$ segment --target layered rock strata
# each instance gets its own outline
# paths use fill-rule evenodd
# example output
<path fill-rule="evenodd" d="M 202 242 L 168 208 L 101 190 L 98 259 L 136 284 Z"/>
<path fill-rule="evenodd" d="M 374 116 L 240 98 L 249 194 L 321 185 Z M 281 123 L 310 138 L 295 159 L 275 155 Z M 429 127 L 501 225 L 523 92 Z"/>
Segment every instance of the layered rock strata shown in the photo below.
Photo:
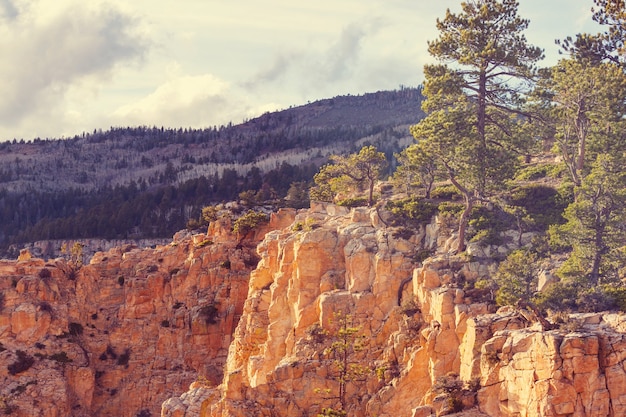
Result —
<path fill-rule="evenodd" d="M 468 318 L 488 312 L 488 304 L 467 299 L 459 284 L 487 274 L 489 269 L 479 264 L 464 262 L 454 257 L 437 257 L 422 266 L 414 259 L 425 250 L 434 250 L 447 237 L 438 235 L 435 222 L 408 239 L 402 238 L 400 229 L 387 226 L 386 214 L 373 209 L 361 208 L 350 210 L 330 205 L 319 205 L 298 214 L 294 226 L 268 233 L 258 249 L 261 260 L 251 275 L 247 299 L 229 351 L 224 380 L 221 386 L 212 388 L 195 384 L 183 397 L 170 399 L 164 404 L 162 416 L 183 416 L 316 415 L 325 407 L 340 407 L 333 394 L 341 389 L 334 362 L 325 352 L 337 335 L 337 313 L 349 316 L 362 341 L 362 348 L 347 359 L 367 371 L 346 383 L 344 404 L 351 416 L 388 416 L 411 415 L 412 410 L 429 403 L 434 396 L 431 389 L 437 378 L 460 369 L 462 357 L 461 345 Z"/>
<path fill-rule="evenodd" d="M 294 212 L 284 211 L 274 215 L 270 225 L 245 239 L 232 235 L 228 222 L 214 223 L 207 234 L 191 236 L 179 235 L 168 245 L 147 249 L 126 246 L 95 254 L 90 263 L 78 269 L 61 259 L 47 261 L 21 256 L 21 261 L 0 261 L 0 411 L 17 416 L 152 416 L 160 414 L 160 404 L 175 392 L 181 392 L 195 380 L 217 383 L 222 380 L 227 353 L 247 295 L 249 274 L 258 262 L 255 246 L 270 227 L 284 227 L 293 221 Z"/>
<path fill-rule="evenodd" d="M 349 209 L 321 204 L 303 211 L 284 210 L 274 215 L 271 224 L 245 239 L 232 235 L 228 223 L 213 222 L 207 234 L 176 237 L 172 243 L 149 250 L 125 246 L 96 254 L 90 263 L 76 272 L 64 259 L 45 261 L 22 256 L 19 261 L 0 261 L 0 411 L 19 416 L 169 416 L 173 417 L 316 416 L 325 408 L 344 408 L 350 416 L 419 417 L 446 415 L 461 409 L 459 417 L 626 416 L 626 348 L 624 340 L 626 316 L 606 313 L 565 316 L 563 324 L 546 329 L 529 311 L 506 308 L 495 311 L 490 291 L 477 289 L 475 283 L 494 274 L 496 264 L 484 256 L 449 255 L 455 236 L 436 220 L 413 233 L 391 225 L 388 212 L 365 208 Z M 515 247 L 513 242 L 488 251 L 502 253 Z"/>
<path fill-rule="evenodd" d="M 447 254 L 447 248 L 454 246 L 454 235 L 441 229 L 436 221 L 408 237 L 401 229 L 390 227 L 387 213 L 363 208 L 349 210 L 330 205 L 315 205 L 311 210 L 299 212 L 291 226 L 268 233 L 258 248 L 260 263 L 251 274 L 247 298 L 228 353 L 223 382 L 219 385 L 195 382 L 183 396 L 170 398 L 163 404 L 162 417 L 316 416 L 326 408 L 344 408 L 349 416 L 414 417 L 447 415 L 462 409 L 458 416 L 527 417 L 556 416 L 626 416 L 624 408 L 626 389 L 624 331 L 624 316 L 617 314 L 572 315 L 561 328 L 546 331 L 530 312 L 507 308 L 496 311 L 489 291 L 475 288 L 475 283 L 494 274 L 496 263 L 483 258 L 480 262 Z M 361 370 L 357 376 L 339 372 L 336 343 L 341 341 L 341 317 L 349 317 L 354 338 L 347 341 L 360 346 L 342 357 L 345 369 L 353 365 Z M 418 263 L 426 250 L 432 256 Z"/>

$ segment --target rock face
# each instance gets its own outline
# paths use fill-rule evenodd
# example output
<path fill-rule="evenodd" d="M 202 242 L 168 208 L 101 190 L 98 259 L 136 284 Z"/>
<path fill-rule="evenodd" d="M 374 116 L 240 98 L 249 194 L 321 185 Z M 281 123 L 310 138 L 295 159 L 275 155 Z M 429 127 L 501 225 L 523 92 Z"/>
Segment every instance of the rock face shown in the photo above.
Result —
<path fill-rule="evenodd" d="M 75 272 L 65 260 L 42 261 L 23 253 L 18 262 L 0 261 L 0 412 L 20 416 L 161 416 L 172 417 L 316 416 L 325 409 L 344 409 L 350 417 L 425 417 L 445 415 L 507 417 L 626 416 L 626 316 L 617 314 L 590 314 L 569 316 L 561 328 L 547 330 L 527 312 L 504 307 L 496 312 L 489 291 L 479 289 L 473 284 L 494 273 L 496 264 L 483 257 L 480 262 L 446 253 L 456 238 L 436 220 L 412 234 L 391 225 L 388 213 L 374 209 L 349 209 L 321 204 L 299 212 L 284 210 L 274 214 L 270 225 L 243 240 L 231 234 L 228 223 L 212 223 L 207 234 L 176 237 L 171 244 L 143 250 L 127 246 L 95 254 L 90 264 Z M 508 247 L 488 249 L 499 253 L 512 249 Z M 474 253 L 486 253 L 474 244 Z"/>
<path fill-rule="evenodd" d="M 626 358 L 626 316 L 614 314 L 590 314 L 586 315 L 575 315 L 570 319 L 579 328 L 571 333 L 555 330 L 547 332 L 537 328 L 513 330 L 498 323 L 502 321 L 501 317 L 482 318 L 484 322 L 479 325 L 482 332 L 492 333 L 489 328 L 501 327 L 482 346 L 480 372 L 483 387 L 478 395 L 481 406 L 486 413 L 492 416 L 513 416 L 518 415 L 555 417 L 560 416 L 626 416 L 626 371 L 623 365 Z"/>
<path fill-rule="evenodd" d="M 130 245 L 96 253 L 89 264 L 76 271 L 63 259 L 45 262 L 22 254 L 19 261 L 0 261 L 0 411 L 18 416 L 147 416 L 160 414 L 160 404 L 174 393 L 183 391 L 196 379 L 212 384 L 221 381 L 232 334 L 239 319 L 247 295 L 249 274 L 259 261 L 254 247 L 269 228 L 282 228 L 293 221 L 294 212 L 283 211 L 273 216 L 270 226 L 243 240 L 231 234 L 229 224 L 213 223 L 207 234 L 175 237 L 171 244 L 150 249 L 138 249 Z"/>
<path fill-rule="evenodd" d="M 250 277 L 247 298 L 230 346 L 222 383 L 218 387 L 196 382 L 181 396 L 168 399 L 162 406 L 162 417 L 316 416 L 326 407 L 346 410 L 349 416 L 410 417 L 444 415 L 463 409 L 459 416 L 528 417 L 553 416 L 625 416 L 626 389 L 624 333 L 626 317 L 612 313 L 572 317 L 565 329 L 545 331 L 514 309 L 495 310 L 488 291 L 476 289 L 473 283 L 494 273 L 495 263 L 470 261 L 460 256 L 446 255 L 445 249 L 453 246 L 454 234 L 441 233 L 436 221 L 405 241 L 398 229 L 387 226 L 386 214 L 364 208 L 349 210 L 330 205 L 319 205 L 297 214 L 294 225 L 268 233 L 258 247 L 260 262 Z M 421 264 L 414 259 L 427 249 L 434 254 Z M 359 373 L 341 372 L 355 368 Z M 336 346 L 347 346 L 342 352 Z"/>
<path fill-rule="evenodd" d="M 258 249 L 261 260 L 251 275 L 247 299 L 230 348 L 222 385 L 217 388 L 200 390 L 196 387 L 182 397 L 169 399 L 163 406 L 162 416 L 238 416 L 261 415 L 316 415 L 325 407 L 338 408 L 342 403 L 350 416 L 411 416 L 414 410 L 429 403 L 434 396 L 431 387 L 438 378 L 452 372 L 459 372 L 462 356 L 461 345 L 468 318 L 488 312 L 487 303 L 469 301 L 457 284 L 474 280 L 488 272 L 488 268 L 453 258 L 439 257 L 420 267 L 413 259 L 422 250 L 435 248 L 438 240 L 436 227 L 427 227 L 408 241 L 396 235 L 399 230 L 385 226 L 385 215 L 366 208 L 349 210 L 329 205 L 321 205 L 300 213 L 291 227 L 268 233 Z M 346 315 L 359 338 L 360 350 L 349 352 L 347 366 L 358 365 L 362 372 L 358 377 L 350 377 L 345 385 L 339 381 L 346 379 L 327 349 L 341 337 L 338 324 Z"/>

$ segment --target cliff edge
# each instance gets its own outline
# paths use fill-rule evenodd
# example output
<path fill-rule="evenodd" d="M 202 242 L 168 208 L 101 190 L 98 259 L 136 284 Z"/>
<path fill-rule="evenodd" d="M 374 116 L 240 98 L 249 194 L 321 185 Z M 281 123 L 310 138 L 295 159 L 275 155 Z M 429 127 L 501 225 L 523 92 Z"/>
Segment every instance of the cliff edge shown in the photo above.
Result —
<path fill-rule="evenodd" d="M 160 404 L 174 393 L 184 391 L 195 379 L 215 383 L 221 381 L 229 347 L 247 295 L 249 275 L 259 260 L 254 248 L 270 228 L 282 228 L 291 223 L 295 213 L 287 210 L 274 214 L 269 224 L 244 238 L 233 234 L 228 220 L 212 224 L 207 233 L 191 236 L 181 233 L 169 244 L 150 249 L 142 249 L 128 245 L 96 253 L 88 265 L 78 268 L 66 259 L 41 260 L 24 253 L 18 261 L 0 261 L 0 412 L 17 416 L 152 416 L 160 414 Z"/>
<path fill-rule="evenodd" d="M 219 385 L 195 381 L 183 396 L 170 398 L 163 404 L 162 417 L 314 416 L 345 412 L 348 416 L 411 417 L 448 415 L 477 416 L 624 416 L 625 372 L 623 366 L 624 315 L 604 313 L 568 316 L 566 325 L 548 324 L 526 309 L 502 308 L 496 312 L 489 290 L 476 289 L 474 283 L 493 274 L 496 264 L 486 258 L 476 262 L 466 255 L 448 255 L 455 237 L 435 221 L 409 236 L 390 226 L 389 213 L 367 208 L 347 209 L 323 203 L 298 213 L 290 227 L 268 233 L 257 249 L 261 261 L 251 274 L 247 298 L 228 353 L 223 380 Z"/>

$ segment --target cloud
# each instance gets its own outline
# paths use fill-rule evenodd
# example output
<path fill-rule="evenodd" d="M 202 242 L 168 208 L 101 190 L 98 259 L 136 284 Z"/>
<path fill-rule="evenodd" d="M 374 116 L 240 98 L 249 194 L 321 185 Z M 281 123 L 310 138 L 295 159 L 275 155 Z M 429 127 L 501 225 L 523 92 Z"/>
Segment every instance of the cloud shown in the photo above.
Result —
<path fill-rule="evenodd" d="M 0 65 L 0 95 L 3 99 L 0 103 L 0 125 L 7 126 L 26 125 L 33 122 L 32 116 L 39 116 L 47 110 L 56 117 L 64 113 L 65 95 L 72 86 L 86 79 L 109 79 L 118 65 L 140 61 L 150 48 L 150 42 L 136 29 L 141 26 L 138 19 L 111 5 L 76 1 L 58 2 L 54 8 L 42 1 L 22 2 L 19 9 L 9 0 L 3 0 L 3 8 L 10 19 L 0 20 L 0 48 L 3 52 L 3 59 Z"/>
<path fill-rule="evenodd" d="M 341 35 L 335 44 L 326 52 L 322 66 L 322 74 L 325 79 L 329 81 L 335 81 L 343 78 L 351 72 L 352 67 L 358 59 L 362 40 L 367 34 L 364 28 L 360 25 L 356 23 L 352 23 L 343 29 Z"/>
<path fill-rule="evenodd" d="M 265 84 L 281 81 L 293 68 L 303 57 L 302 53 L 291 52 L 289 53 L 282 53 L 275 56 L 271 64 L 267 67 L 260 70 L 249 79 L 242 82 L 241 84 L 243 88 L 248 89 L 255 90 L 256 88 Z"/>
<path fill-rule="evenodd" d="M 13 20 L 18 16 L 19 12 L 12 0 L 0 0 L 0 17 L 9 20 Z"/>
<path fill-rule="evenodd" d="M 279 85 L 283 86 L 287 83 L 302 94 L 323 89 L 336 89 L 336 84 L 348 81 L 359 71 L 362 64 L 360 61 L 363 44 L 372 38 L 384 25 L 383 20 L 379 18 L 370 18 L 369 20 L 354 22 L 347 24 L 336 35 L 335 39 L 328 43 L 326 39 L 314 39 L 308 45 L 277 53 L 269 65 L 260 70 L 247 80 L 241 83 L 241 87 L 257 91 Z"/>
<path fill-rule="evenodd" d="M 246 105 L 235 96 L 228 83 L 210 74 L 201 75 L 173 75 L 171 79 L 156 88 L 152 93 L 133 103 L 122 106 L 113 113 L 112 119 L 121 124 L 180 126 L 202 127 L 218 123 L 225 123 L 233 117 L 243 118 Z"/>

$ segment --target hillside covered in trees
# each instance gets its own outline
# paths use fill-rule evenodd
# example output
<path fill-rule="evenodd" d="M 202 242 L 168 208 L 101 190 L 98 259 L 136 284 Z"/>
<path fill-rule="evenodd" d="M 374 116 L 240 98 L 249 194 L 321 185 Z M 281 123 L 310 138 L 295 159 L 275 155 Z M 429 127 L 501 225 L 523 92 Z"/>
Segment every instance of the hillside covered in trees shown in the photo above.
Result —
<path fill-rule="evenodd" d="M 254 118 L 242 124 L 198 129 L 171 129 L 160 127 L 113 127 L 107 131 L 96 131 L 64 139 L 40 139 L 0 143 L 0 247 L 43 239 L 168 237 L 185 226 L 189 220 L 199 218 L 201 207 L 217 202 L 233 200 L 243 191 L 261 191 L 260 199 L 278 201 L 285 197 L 293 182 L 306 189 L 314 174 L 329 154 L 353 151 L 364 144 L 375 144 L 390 157 L 410 143 L 408 126 L 421 118 L 421 89 L 403 88 L 399 90 L 327 99 Z"/>
<path fill-rule="evenodd" d="M 568 56 L 549 68 L 538 68 L 544 52 L 528 43 L 523 34 L 529 22 L 517 14 L 518 3 L 514 0 L 466 2 L 458 15 L 448 11 L 444 19 L 438 20 L 439 37 L 428 44 L 430 53 L 439 63 L 425 66 L 424 101 L 422 106 L 428 115 L 409 129 L 416 141 L 397 156 L 400 164 L 394 175 L 396 189 L 388 206 L 401 216 L 401 223 L 427 222 L 437 213 L 440 221 L 456 227 L 454 253 L 490 258 L 501 263 L 493 281 L 482 283 L 484 290 L 497 291 L 500 304 L 511 304 L 519 300 L 558 310 L 599 311 L 626 307 L 626 118 L 626 65 L 624 45 L 626 38 L 626 12 L 622 1 L 595 0 L 594 20 L 608 27 L 606 32 L 594 35 L 580 34 L 561 43 Z M 335 157 L 316 174 L 311 197 L 332 202 L 361 194 L 360 200 L 372 206 L 372 178 L 377 178 L 385 158 L 371 146 L 347 157 Z M 540 271 L 555 271 L 557 283 L 544 292 L 537 292 Z M 521 249 L 491 251 L 492 247 L 514 240 Z M 524 233 L 533 238 L 523 244 Z"/>

